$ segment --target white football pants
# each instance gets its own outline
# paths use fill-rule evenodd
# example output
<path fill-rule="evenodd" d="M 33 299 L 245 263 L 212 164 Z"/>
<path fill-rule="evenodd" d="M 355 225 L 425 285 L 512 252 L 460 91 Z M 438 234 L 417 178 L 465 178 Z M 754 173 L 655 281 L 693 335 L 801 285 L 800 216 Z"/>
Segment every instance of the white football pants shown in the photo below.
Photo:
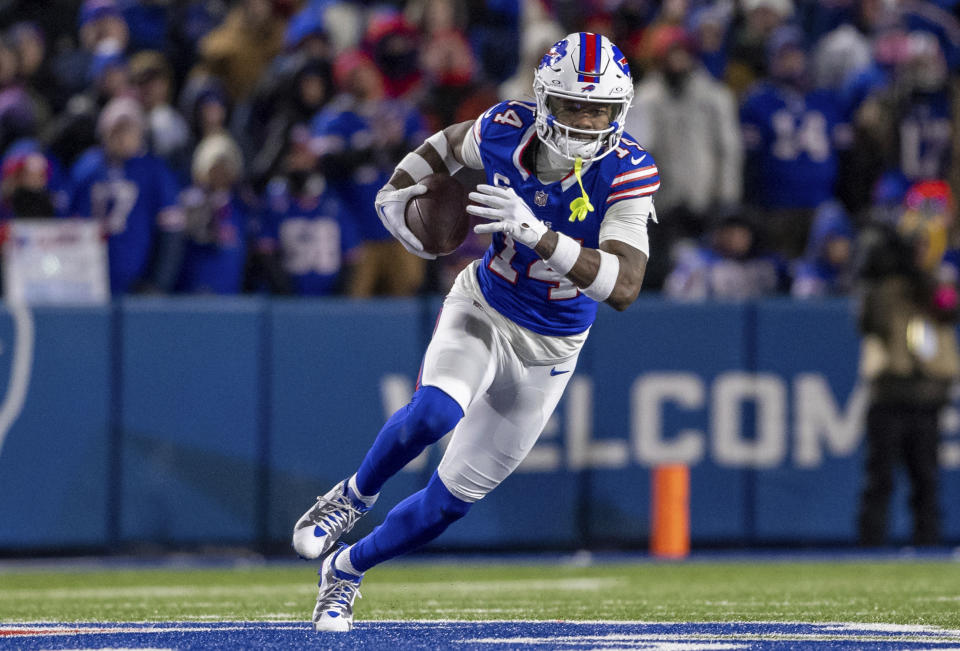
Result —
<path fill-rule="evenodd" d="M 554 365 L 535 365 L 521 360 L 496 322 L 502 315 L 489 315 L 493 308 L 463 294 L 450 293 L 446 298 L 434 333 L 425 355 L 420 384 L 439 388 L 458 402 L 465 414 L 454 430 L 451 440 L 438 468 L 438 474 L 449 491 L 460 500 L 474 502 L 485 496 L 515 470 L 532 448 L 556 406 L 575 368 L 578 355 Z"/>

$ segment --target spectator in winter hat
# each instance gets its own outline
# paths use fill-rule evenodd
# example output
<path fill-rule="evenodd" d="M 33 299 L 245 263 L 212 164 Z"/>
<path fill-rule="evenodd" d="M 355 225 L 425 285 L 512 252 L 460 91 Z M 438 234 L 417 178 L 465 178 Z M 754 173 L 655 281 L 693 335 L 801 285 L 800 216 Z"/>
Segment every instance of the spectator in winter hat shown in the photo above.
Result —
<path fill-rule="evenodd" d="M 371 17 L 364 41 L 365 49 L 372 57 L 377 67 L 383 76 L 386 95 L 391 98 L 405 97 L 414 99 L 419 91 L 423 76 L 419 60 L 420 35 L 417 30 L 398 13 L 390 11 L 381 11 Z"/>
<path fill-rule="evenodd" d="M 46 91 L 53 99 L 54 108 L 59 111 L 72 97 L 84 94 L 88 89 L 93 58 L 96 54 L 117 53 L 122 54 L 126 52 L 129 42 L 129 29 L 115 0 L 84 0 L 77 15 L 80 48 L 62 50 L 51 60 L 52 86 Z"/>
<path fill-rule="evenodd" d="M 130 72 L 127 59 L 122 52 L 108 48 L 103 48 L 94 53 L 91 59 L 87 74 L 89 83 L 97 88 L 104 95 L 110 97 L 119 96 L 130 89 Z"/>
<path fill-rule="evenodd" d="M 177 290 L 194 293 L 236 294 L 242 290 L 247 256 L 251 214 L 248 206 L 239 198 L 238 185 L 243 173 L 243 159 L 238 144 L 226 133 L 217 133 L 202 139 L 194 153 L 192 167 L 193 185 L 180 194 L 180 204 L 185 214 L 187 243 L 184 262 Z"/>
<path fill-rule="evenodd" d="M 331 49 L 330 38 L 326 30 L 322 10 L 309 4 L 293 16 L 287 26 L 284 36 L 284 49 L 288 52 L 297 51 L 311 58 L 329 58 L 332 54 Z"/>
<path fill-rule="evenodd" d="M 854 278 L 854 242 L 855 234 L 850 219 L 840 203 L 835 200 L 822 204 L 815 213 L 807 249 L 802 259 L 798 260 L 792 270 L 791 294 L 798 298 L 846 295 L 852 290 Z"/>
<path fill-rule="evenodd" d="M 92 52 L 105 46 L 119 51 L 124 51 L 129 43 L 129 29 L 116 0 L 85 0 L 80 9 L 78 18 L 81 46 L 87 51 Z"/>
<path fill-rule="evenodd" d="M 723 7 L 720 3 L 699 8 L 691 12 L 686 28 L 695 42 L 700 60 L 713 77 L 722 81 L 725 77 L 728 58 L 727 35 L 731 20 L 731 9 Z"/>
<path fill-rule="evenodd" d="M 3 159 L 0 169 L 0 219 L 5 220 L 15 218 L 42 218 L 58 216 L 58 212 L 55 206 L 53 193 L 50 187 L 51 173 L 51 164 L 33 141 L 24 141 L 11 147 Z"/>
<path fill-rule="evenodd" d="M 178 103 L 180 113 L 187 120 L 194 143 L 198 142 L 209 135 L 227 130 L 227 126 L 231 111 L 231 104 L 225 89 L 220 80 L 199 67 L 191 73 L 181 92 Z"/>

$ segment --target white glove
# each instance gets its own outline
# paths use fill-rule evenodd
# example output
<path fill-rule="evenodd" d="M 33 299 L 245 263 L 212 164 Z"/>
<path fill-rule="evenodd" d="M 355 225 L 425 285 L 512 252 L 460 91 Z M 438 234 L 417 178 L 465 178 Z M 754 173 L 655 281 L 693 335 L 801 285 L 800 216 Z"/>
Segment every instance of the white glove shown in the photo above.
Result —
<path fill-rule="evenodd" d="M 469 193 L 469 199 L 484 205 L 480 206 L 469 204 L 466 209 L 468 213 L 494 221 L 492 223 L 476 225 L 474 229 L 475 233 L 485 233 L 502 232 L 512 236 L 514 240 L 530 248 L 534 248 L 548 229 L 546 225 L 535 217 L 531 209 L 516 193 L 512 188 L 480 184 L 475 192 Z"/>
<path fill-rule="evenodd" d="M 411 253 L 425 259 L 435 259 L 436 255 L 425 252 L 422 243 L 410 230 L 405 223 L 405 212 L 407 204 L 411 198 L 424 194 L 427 190 L 426 186 L 418 184 L 397 190 L 388 185 L 381 189 L 376 196 L 375 205 L 378 216 L 386 229 Z"/>

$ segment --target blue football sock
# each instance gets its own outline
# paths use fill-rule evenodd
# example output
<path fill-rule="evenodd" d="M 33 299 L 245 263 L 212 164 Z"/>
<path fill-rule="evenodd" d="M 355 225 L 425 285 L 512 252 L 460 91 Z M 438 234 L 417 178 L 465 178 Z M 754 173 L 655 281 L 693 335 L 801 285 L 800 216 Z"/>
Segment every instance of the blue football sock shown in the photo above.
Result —
<path fill-rule="evenodd" d="M 383 427 L 361 464 L 356 474 L 356 486 L 363 495 L 372 496 L 378 494 L 384 483 L 418 455 L 429 445 L 440 439 L 456 425 L 463 416 L 463 411 L 455 400 L 436 387 L 426 386 L 418 390 L 409 403 L 394 413 Z"/>
<path fill-rule="evenodd" d="M 426 488 L 412 495 L 401 502 L 390 511 L 381 525 L 350 548 L 350 564 L 361 573 L 386 560 L 412 551 L 437 537 L 451 524 L 466 514 L 472 504 L 454 497 L 444 485 L 435 471 Z"/>

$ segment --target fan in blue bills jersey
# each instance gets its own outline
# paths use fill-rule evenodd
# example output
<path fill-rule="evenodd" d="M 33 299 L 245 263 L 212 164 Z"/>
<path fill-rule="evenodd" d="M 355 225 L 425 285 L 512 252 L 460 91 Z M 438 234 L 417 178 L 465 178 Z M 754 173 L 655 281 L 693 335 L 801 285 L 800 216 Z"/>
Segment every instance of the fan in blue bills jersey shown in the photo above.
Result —
<path fill-rule="evenodd" d="M 261 251 L 277 251 L 281 265 L 289 280 L 293 293 L 300 295 L 320 296 L 341 292 L 349 269 L 357 255 L 360 239 L 354 222 L 348 217 L 336 195 L 328 188 L 322 176 L 314 175 L 306 180 L 302 189 L 292 188 L 288 180 L 279 178 L 272 181 L 267 188 L 267 210 L 263 218 L 258 247 Z"/>
<path fill-rule="evenodd" d="M 851 175 L 858 184 L 859 193 L 853 196 L 859 201 L 850 202 L 855 209 L 864 209 L 869 203 L 870 193 L 882 175 L 897 172 L 908 182 L 948 178 L 953 164 L 955 100 L 946 61 L 935 36 L 924 31 L 902 36 L 901 57 L 894 70 L 892 83 L 868 97 L 857 115 L 853 157 L 857 167 Z"/>
<path fill-rule="evenodd" d="M 756 205 L 769 208 L 813 208 L 832 197 L 838 169 L 837 148 L 834 138 L 838 128 L 843 126 L 838 99 L 829 91 L 815 91 L 803 96 L 786 92 L 772 84 L 760 83 L 747 97 L 741 111 L 741 117 L 747 152 L 745 185 L 750 188 L 749 197 Z"/>
<path fill-rule="evenodd" d="M 749 190 L 745 197 L 748 204 L 764 213 L 761 223 L 763 238 L 773 250 L 789 260 L 801 256 L 807 241 L 814 208 L 823 202 L 834 198 L 837 188 L 840 152 L 849 147 L 851 138 L 850 128 L 844 121 L 839 95 L 829 90 L 810 90 L 806 53 L 801 32 L 792 25 L 774 31 L 768 42 L 769 76 L 750 89 L 741 107 L 742 132 L 746 151 L 744 184 Z"/>
<path fill-rule="evenodd" d="M 62 171 L 56 159 L 42 150 L 39 143 L 31 139 L 21 139 L 13 143 L 4 153 L 0 169 L 0 221 L 16 218 L 44 218 L 60 216 L 64 213 L 69 197 L 66 189 Z"/>
<path fill-rule="evenodd" d="M 783 27 L 772 35 L 768 46 L 771 76 L 759 82 L 749 90 L 741 108 L 741 120 L 746 150 L 745 183 L 751 203 L 763 209 L 812 209 L 833 196 L 838 167 L 838 147 L 848 145 L 849 130 L 844 123 L 839 95 L 829 90 L 808 90 L 807 85 L 807 63 L 801 33 L 795 27 Z"/>
<path fill-rule="evenodd" d="M 108 103 L 99 116 L 97 130 L 103 144 L 84 153 L 71 170 L 72 193 L 69 214 L 99 220 L 107 236 L 110 286 L 114 295 L 135 291 L 171 291 L 179 273 L 184 245 L 184 216 L 178 204 L 179 188 L 173 173 L 161 159 L 147 153 L 144 144 L 145 117 L 139 103 L 129 97 L 120 97 Z"/>
<path fill-rule="evenodd" d="M 432 257 L 404 223 L 407 201 L 427 191 L 420 181 L 430 174 L 453 174 L 465 167 L 483 171 L 485 179 L 471 193 L 467 212 L 481 219 L 474 231 L 493 234 L 490 249 L 460 272 L 446 298 L 422 364 L 416 392 L 409 403 L 390 416 L 355 473 L 328 490 L 294 525 L 293 546 L 303 558 L 324 557 L 313 623 L 317 631 L 347 631 L 353 626 L 353 605 L 364 571 L 435 539 L 516 469 L 538 438 L 571 377 L 600 302 L 624 311 L 639 294 L 648 255 L 647 220 L 654 217 L 652 197 L 661 183 L 653 157 L 624 132 L 624 122 L 634 89 L 626 58 L 605 36 L 581 31 L 556 42 L 542 58 L 534 79 L 535 102 L 510 101 L 497 104 L 476 119 L 453 125 L 437 133 L 400 161 L 388 183 L 378 191 L 374 206 L 383 225 L 408 251 L 426 259 Z M 332 547 L 374 504 L 383 484 L 425 449 L 453 430 L 440 464 L 425 488 L 397 504 L 379 527 L 351 547 Z"/>
<path fill-rule="evenodd" d="M 198 145 L 194 154 L 192 168 L 194 184 L 180 194 L 180 203 L 186 218 L 188 240 L 181 274 L 177 287 L 178 291 L 197 293 L 233 294 L 241 292 L 243 286 L 251 224 L 251 211 L 238 192 L 237 185 L 243 170 L 242 156 L 238 145 L 229 135 L 218 133 L 206 137 Z"/>

